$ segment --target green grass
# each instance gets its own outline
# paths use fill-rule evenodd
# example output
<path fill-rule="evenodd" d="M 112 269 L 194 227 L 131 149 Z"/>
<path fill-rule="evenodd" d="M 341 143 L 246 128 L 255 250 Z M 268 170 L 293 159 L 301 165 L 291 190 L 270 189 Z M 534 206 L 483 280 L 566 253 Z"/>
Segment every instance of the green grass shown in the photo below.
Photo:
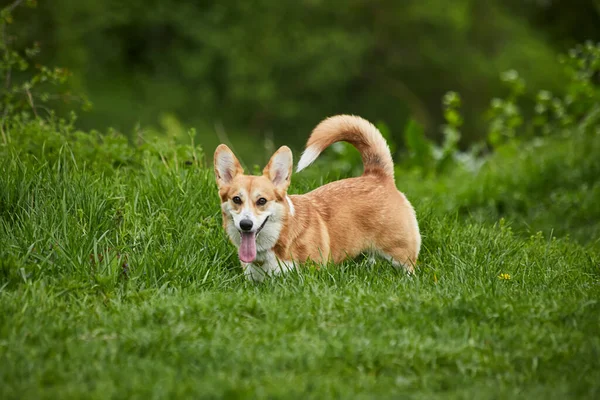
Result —
<path fill-rule="evenodd" d="M 590 398 L 600 397 L 600 255 L 596 246 L 512 228 L 508 220 L 477 219 L 446 209 L 441 198 L 419 199 L 419 180 L 398 181 L 417 208 L 424 238 L 419 271 L 410 278 L 382 261 L 372 265 L 362 259 L 317 270 L 308 268 L 258 284 L 244 281 L 235 251 L 223 232 L 212 170 L 146 154 L 138 164 L 116 168 L 83 162 L 68 148 L 57 146 L 52 157 L 9 149 L 2 153 L 0 183 L 0 399 L 51 398 L 198 398 L 202 397 L 323 398 Z M 297 181 L 292 190 L 301 191 L 318 183 Z"/>

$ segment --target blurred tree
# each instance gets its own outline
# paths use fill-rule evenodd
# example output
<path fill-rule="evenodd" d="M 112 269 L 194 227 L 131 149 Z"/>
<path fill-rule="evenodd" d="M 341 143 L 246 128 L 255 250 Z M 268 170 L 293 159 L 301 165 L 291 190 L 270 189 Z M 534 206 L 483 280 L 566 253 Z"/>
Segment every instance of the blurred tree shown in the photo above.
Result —
<path fill-rule="evenodd" d="M 528 83 L 526 98 L 533 100 L 538 89 L 560 90 L 561 73 L 555 61 L 555 48 L 581 35 L 575 22 L 556 24 L 553 18 L 565 10 L 566 2 L 543 3 L 523 0 L 492 0 L 484 2 L 473 0 L 408 0 L 400 2 L 393 0 L 304 0 L 293 2 L 258 0 L 251 2 L 220 1 L 116 0 L 55 0 L 41 3 L 38 12 L 22 16 L 19 28 L 28 37 L 43 37 L 42 50 L 47 62 L 68 66 L 74 72 L 76 86 L 88 93 L 96 108 L 80 121 L 86 128 L 114 126 L 128 133 L 137 122 L 143 126 L 156 125 L 162 114 L 174 115 L 186 124 L 196 126 L 199 132 L 212 132 L 216 123 L 224 125 L 236 141 L 261 143 L 264 136 L 272 133 L 277 144 L 285 142 L 300 148 L 312 128 L 324 117 L 336 113 L 356 113 L 375 121 L 385 121 L 398 139 L 409 115 L 423 124 L 429 137 L 438 139 L 443 118 L 440 99 L 449 89 L 462 93 L 465 122 L 462 139 L 464 144 L 483 136 L 482 122 L 478 117 L 501 88 L 500 73 L 512 67 L 520 71 Z M 576 0 L 569 15 L 585 17 L 585 35 L 592 36 L 598 30 L 588 4 Z M 238 146 L 250 149 L 245 155 L 254 162 L 256 146 Z M 205 144 L 214 145 L 207 136 L 200 135 Z"/>
<path fill-rule="evenodd" d="M 537 29 L 544 33 L 547 38 L 561 51 L 565 51 L 578 43 L 588 40 L 600 41 L 600 0 L 511 0 L 506 3 L 514 14 L 524 16 Z"/>

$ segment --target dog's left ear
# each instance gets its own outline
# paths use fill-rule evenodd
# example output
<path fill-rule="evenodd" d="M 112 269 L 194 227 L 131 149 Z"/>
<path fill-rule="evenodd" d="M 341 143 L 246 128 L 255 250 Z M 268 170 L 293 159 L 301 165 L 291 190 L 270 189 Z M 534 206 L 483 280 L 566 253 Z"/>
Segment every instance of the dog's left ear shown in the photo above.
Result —
<path fill-rule="evenodd" d="M 277 188 L 286 190 L 290 184 L 293 164 L 293 159 L 292 152 L 288 146 L 282 146 L 274 153 L 266 167 L 263 169 L 263 174 L 270 179 Z"/>

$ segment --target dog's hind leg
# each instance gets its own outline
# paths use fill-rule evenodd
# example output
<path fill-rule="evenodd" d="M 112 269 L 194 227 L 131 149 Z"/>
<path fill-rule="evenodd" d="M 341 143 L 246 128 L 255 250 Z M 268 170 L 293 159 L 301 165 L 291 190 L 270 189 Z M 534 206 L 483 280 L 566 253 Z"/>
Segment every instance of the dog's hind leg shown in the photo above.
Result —
<path fill-rule="evenodd" d="M 410 274 L 414 274 L 414 268 L 416 261 L 416 257 L 413 252 L 412 252 L 405 247 L 392 247 L 381 250 L 381 254 L 387 259 L 391 261 L 394 267 L 398 268 L 402 267 L 404 270 Z"/>

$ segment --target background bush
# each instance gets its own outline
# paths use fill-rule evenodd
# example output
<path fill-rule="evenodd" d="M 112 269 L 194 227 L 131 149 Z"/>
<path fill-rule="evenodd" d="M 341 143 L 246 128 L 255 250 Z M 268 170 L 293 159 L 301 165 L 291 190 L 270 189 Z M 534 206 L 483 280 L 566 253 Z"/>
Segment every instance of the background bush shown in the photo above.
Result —
<path fill-rule="evenodd" d="M 233 3 L 159 0 L 143 1 L 58 0 L 38 3 L 36 9 L 16 8 L 15 23 L 10 28 L 24 46 L 38 40 L 41 51 L 37 61 L 44 65 L 60 65 L 72 73 L 71 89 L 87 94 L 95 107 L 79 119 L 81 128 L 104 130 L 111 126 L 133 138 L 138 128 L 164 129 L 164 116 L 174 118 L 185 127 L 196 127 L 198 142 L 211 149 L 227 135 L 248 162 L 265 162 L 265 141 L 291 145 L 299 151 L 312 127 L 325 116 L 340 113 L 357 113 L 373 121 L 386 123 L 392 136 L 401 144 L 402 129 L 411 117 L 421 124 L 427 137 L 441 143 L 444 118 L 439 99 L 448 91 L 460 92 L 465 120 L 459 145 L 463 148 L 483 138 L 486 132 L 483 114 L 492 96 L 503 95 L 500 73 L 515 68 L 528 83 L 522 97 L 531 105 L 540 89 L 563 93 L 565 75 L 555 62 L 556 55 L 587 39 L 599 40 L 600 13 L 597 3 L 581 0 L 568 2 L 439 0 L 321 1 L 281 2 L 266 0 Z"/>

